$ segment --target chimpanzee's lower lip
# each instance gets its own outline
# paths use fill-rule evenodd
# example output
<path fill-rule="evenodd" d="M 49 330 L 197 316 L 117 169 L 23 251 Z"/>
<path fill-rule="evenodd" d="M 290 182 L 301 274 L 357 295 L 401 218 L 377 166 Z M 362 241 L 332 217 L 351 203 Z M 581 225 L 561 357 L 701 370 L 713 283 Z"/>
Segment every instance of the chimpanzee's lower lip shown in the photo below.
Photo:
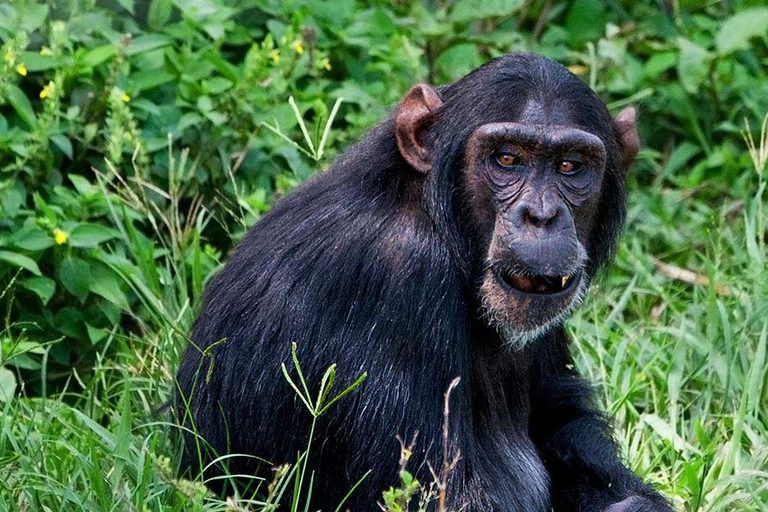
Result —
<path fill-rule="evenodd" d="M 495 277 L 498 283 L 509 292 L 533 296 L 552 297 L 564 296 L 570 294 L 575 288 L 575 283 L 581 279 L 581 270 L 564 276 L 526 275 L 520 274 L 507 270 L 502 267 L 497 267 L 494 271 Z"/>

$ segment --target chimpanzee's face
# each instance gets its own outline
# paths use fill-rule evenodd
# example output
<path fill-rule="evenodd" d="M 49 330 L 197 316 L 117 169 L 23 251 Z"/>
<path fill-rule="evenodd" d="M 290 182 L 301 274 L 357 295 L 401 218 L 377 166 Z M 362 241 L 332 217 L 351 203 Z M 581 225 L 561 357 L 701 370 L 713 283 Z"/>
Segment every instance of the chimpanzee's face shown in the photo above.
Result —
<path fill-rule="evenodd" d="M 484 242 L 485 264 L 480 293 L 488 317 L 513 345 L 520 346 L 566 315 L 580 301 L 587 284 L 585 268 L 589 256 L 585 249 L 599 195 L 606 162 L 606 150 L 600 138 L 579 128 L 534 122 L 507 122 L 481 125 L 473 134 L 466 147 L 465 184 L 475 226 Z"/>
<path fill-rule="evenodd" d="M 623 175 L 636 156 L 639 146 L 634 107 L 627 107 L 611 121 L 604 106 L 575 76 L 563 75 L 560 79 L 569 86 L 559 95 L 547 96 L 546 91 L 517 94 L 532 99 L 524 104 L 515 101 L 483 103 L 480 99 L 470 105 L 445 104 L 434 88 L 423 84 L 415 85 L 404 98 L 396 118 L 395 133 L 399 150 L 406 162 L 416 171 L 425 174 L 433 171 L 440 132 L 452 133 L 463 122 L 478 126 L 464 143 L 461 217 L 469 209 L 469 227 L 474 239 L 470 259 L 483 259 L 479 293 L 487 318 L 500 332 L 510 346 L 520 348 L 561 320 L 579 303 L 597 263 L 607 257 L 623 215 Z M 604 197 L 602 190 L 605 184 L 622 197 Z M 621 211 L 605 211 L 605 204 L 611 204 Z M 598 127 L 599 132 L 584 128 L 583 124 Z M 484 114 L 490 121 L 475 124 Z M 611 166 L 610 175 L 605 171 L 609 161 Z M 478 88 L 473 85 L 466 88 L 470 92 Z M 610 217 L 596 218 L 597 212 Z M 482 80 L 471 74 L 467 79 Z"/>

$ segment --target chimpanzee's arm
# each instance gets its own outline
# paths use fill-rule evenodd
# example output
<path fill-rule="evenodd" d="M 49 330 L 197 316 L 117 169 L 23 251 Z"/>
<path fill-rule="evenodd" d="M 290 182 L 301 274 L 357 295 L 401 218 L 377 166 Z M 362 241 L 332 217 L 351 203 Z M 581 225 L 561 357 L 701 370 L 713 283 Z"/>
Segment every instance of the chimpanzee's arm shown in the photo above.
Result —
<path fill-rule="evenodd" d="M 592 390 L 588 384 L 576 374 L 568 347 L 568 340 L 563 328 L 542 342 L 533 371 L 531 424 L 530 431 L 551 478 L 552 505 L 555 511 L 614 512 L 666 512 L 672 510 L 664 498 L 636 477 L 620 460 L 610 427 L 603 414 L 596 409 Z"/>

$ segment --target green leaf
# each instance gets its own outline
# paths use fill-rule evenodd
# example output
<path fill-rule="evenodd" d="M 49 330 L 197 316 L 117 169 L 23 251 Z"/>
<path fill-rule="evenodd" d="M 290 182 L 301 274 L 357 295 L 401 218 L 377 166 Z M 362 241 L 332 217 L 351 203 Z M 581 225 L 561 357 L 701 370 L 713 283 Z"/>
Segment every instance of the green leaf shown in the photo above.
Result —
<path fill-rule="evenodd" d="M 169 37 L 159 34 L 148 34 L 136 38 L 126 47 L 125 52 L 126 55 L 130 56 L 146 52 L 152 50 L 170 45 L 172 41 Z"/>
<path fill-rule="evenodd" d="M 153 68 L 149 69 L 141 70 L 131 74 L 128 78 L 129 89 L 135 94 L 139 92 L 155 88 L 163 84 L 173 81 L 174 76 L 163 69 L 158 69 Z"/>
<path fill-rule="evenodd" d="M 15 376 L 13 372 L 6 368 L 0 366 L 0 402 L 8 402 L 13 398 L 17 385 Z"/>
<path fill-rule="evenodd" d="M 54 240 L 51 234 L 36 226 L 27 226 L 19 230 L 11 237 L 10 242 L 14 247 L 28 251 L 39 251 L 44 250 L 54 245 Z"/>
<path fill-rule="evenodd" d="M 74 247 L 93 248 L 106 241 L 120 236 L 118 232 L 112 229 L 96 224 L 92 224 L 88 223 L 79 225 L 71 231 L 69 241 L 70 245 Z"/>
<path fill-rule="evenodd" d="M 91 266 L 91 271 L 92 279 L 89 284 L 89 290 L 93 293 L 102 297 L 112 303 L 123 309 L 129 309 L 128 299 L 121 288 L 122 279 L 110 267 L 98 262 L 94 262 Z"/>
<path fill-rule="evenodd" d="M 451 80 L 456 80 L 481 64 L 482 61 L 477 50 L 476 44 L 466 43 L 452 46 L 442 53 L 437 59 L 435 65 L 448 75 Z"/>
<path fill-rule="evenodd" d="M 516 12 L 523 4 L 523 0 L 458 0 L 454 5 L 449 14 L 449 19 L 454 22 L 464 22 L 494 17 L 508 16 Z"/>
<path fill-rule="evenodd" d="M 216 95 L 220 94 L 229 89 L 233 84 L 230 80 L 220 77 L 213 77 L 207 80 L 203 80 L 202 85 L 204 91 L 209 94 Z"/>
<path fill-rule="evenodd" d="M 763 7 L 745 10 L 734 15 L 727 19 L 721 26 L 716 38 L 716 47 L 718 52 L 723 55 L 727 54 L 740 49 L 748 48 L 750 39 L 763 35 L 768 34 L 768 8 Z"/>
<path fill-rule="evenodd" d="M 0 260 L 7 262 L 14 266 L 22 268 L 31 272 L 36 275 L 41 276 L 42 274 L 36 262 L 27 256 L 9 251 L 0 251 Z"/>
<path fill-rule="evenodd" d="M 15 26 L 10 30 L 17 32 L 23 31 L 30 33 L 40 29 L 46 21 L 48 14 L 48 5 L 43 2 L 30 2 L 25 4 L 17 3 L 19 7 L 15 21 Z M 0 5 L 7 4 L 13 5 L 16 2 L 2 2 Z"/>
<path fill-rule="evenodd" d="M 113 57 L 116 53 L 116 47 L 110 44 L 97 47 L 87 52 L 82 59 L 81 62 L 84 66 L 91 68 L 95 67 Z"/>
<path fill-rule="evenodd" d="M 75 257 L 71 257 L 62 261 L 59 267 L 58 276 L 60 281 L 66 290 L 79 299 L 83 300 L 87 295 L 91 279 L 90 266 L 84 261 Z"/>
<path fill-rule="evenodd" d="M 20 181 L 15 184 L 11 189 L 11 187 L 0 189 L 0 207 L 2 207 L 2 212 L 6 218 L 10 218 L 16 216 L 25 200 L 26 191 Z"/>
<path fill-rule="evenodd" d="M 587 42 L 591 41 L 595 41 L 604 35 L 607 22 L 606 8 L 605 3 L 593 0 L 575 0 L 571 5 L 566 21 L 565 26 L 569 42 L 572 47 L 579 49 Z"/>
<path fill-rule="evenodd" d="M 701 150 L 698 146 L 689 142 L 684 142 L 673 151 L 668 158 L 663 170 L 663 175 L 666 177 L 673 176 L 685 166 L 692 158 L 698 154 Z"/>
<path fill-rule="evenodd" d="M 55 57 L 48 55 L 42 55 L 37 52 L 24 51 L 20 53 L 18 60 L 24 63 L 29 73 L 42 71 L 55 68 L 59 62 Z"/>
<path fill-rule="evenodd" d="M 644 67 L 644 71 L 647 78 L 654 79 L 658 77 L 663 73 L 674 66 L 678 60 L 677 52 L 662 52 L 653 55 L 649 58 Z"/>
<path fill-rule="evenodd" d="M 17 87 L 11 84 L 6 84 L 5 93 L 8 101 L 25 124 L 27 124 L 30 128 L 34 128 L 37 124 L 37 120 L 31 104 L 25 94 Z"/>
<path fill-rule="evenodd" d="M 54 317 L 54 326 L 59 332 L 76 339 L 83 339 L 87 334 L 83 317 L 81 311 L 72 307 L 65 307 L 57 311 Z"/>
<path fill-rule="evenodd" d="M 97 344 L 105 338 L 109 333 L 106 329 L 102 329 L 94 327 L 86 323 L 86 328 L 89 339 L 93 345 Z"/>
<path fill-rule="evenodd" d="M 680 50 L 680 54 L 678 64 L 678 73 L 680 80 L 687 91 L 691 93 L 695 93 L 708 75 L 709 65 L 711 55 L 707 50 L 682 37 L 678 39 L 678 46 Z"/>
<path fill-rule="evenodd" d="M 155 31 L 161 29 L 169 20 L 171 16 L 173 5 L 173 0 L 152 0 L 148 8 L 147 19 L 150 28 Z"/>
<path fill-rule="evenodd" d="M 131 15 L 135 15 L 135 11 L 134 0 L 117 0 L 118 3 L 128 11 Z"/>
<path fill-rule="evenodd" d="M 99 191 L 98 187 L 92 184 L 84 177 L 79 175 L 73 174 L 68 174 L 68 178 L 72 183 L 75 189 L 79 194 L 84 195 L 95 193 Z"/>
<path fill-rule="evenodd" d="M 46 305 L 52 297 L 55 292 L 56 284 L 52 279 L 45 277 L 40 277 L 36 276 L 18 281 L 20 286 L 36 294 L 41 300 L 43 305 Z"/>
<path fill-rule="evenodd" d="M 69 139 L 65 135 L 61 134 L 54 134 L 50 136 L 50 141 L 65 155 L 71 160 L 73 159 L 73 147 Z"/>

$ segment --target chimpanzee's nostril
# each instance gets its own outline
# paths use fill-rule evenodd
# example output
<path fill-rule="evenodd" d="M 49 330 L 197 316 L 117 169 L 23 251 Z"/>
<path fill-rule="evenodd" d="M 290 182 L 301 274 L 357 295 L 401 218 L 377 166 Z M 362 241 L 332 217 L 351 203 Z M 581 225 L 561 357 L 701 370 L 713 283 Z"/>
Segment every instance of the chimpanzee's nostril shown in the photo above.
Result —
<path fill-rule="evenodd" d="M 523 210 L 523 220 L 525 225 L 542 228 L 545 228 L 550 226 L 558 216 L 558 208 L 535 208 L 530 205 L 526 205 Z"/>

